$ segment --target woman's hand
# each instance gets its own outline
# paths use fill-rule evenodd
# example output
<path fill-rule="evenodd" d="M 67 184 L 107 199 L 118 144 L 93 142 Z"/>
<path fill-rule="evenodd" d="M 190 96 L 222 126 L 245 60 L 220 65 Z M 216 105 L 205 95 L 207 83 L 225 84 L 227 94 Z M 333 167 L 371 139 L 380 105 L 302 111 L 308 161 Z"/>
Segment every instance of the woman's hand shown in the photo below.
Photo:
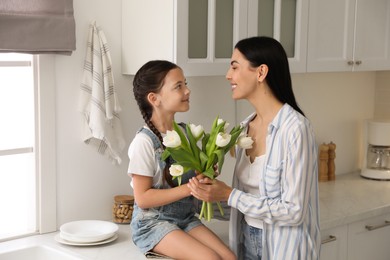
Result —
<path fill-rule="evenodd" d="M 192 195 L 198 199 L 204 201 L 211 202 L 228 201 L 232 188 L 227 185 L 223 182 L 216 179 L 212 180 L 206 177 L 200 178 L 198 176 L 190 179 L 189 183 L 187 185 L 190 190 Z"/>

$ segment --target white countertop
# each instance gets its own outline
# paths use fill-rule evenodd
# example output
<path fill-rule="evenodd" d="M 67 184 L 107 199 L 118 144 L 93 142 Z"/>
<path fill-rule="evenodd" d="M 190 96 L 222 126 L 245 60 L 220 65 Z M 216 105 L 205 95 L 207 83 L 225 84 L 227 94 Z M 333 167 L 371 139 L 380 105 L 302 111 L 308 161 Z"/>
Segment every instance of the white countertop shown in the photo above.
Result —
<path fill-rule="evenodd" d="M 15 250 L 38 245 L 44 245 L 69 254 L 77 259 L 90 260 L 119 260 L 123 259 L 130 260 L 138 260 L 147 259 L 134 244 L 131 239 L 130 230 L 130 226 L 127 224 L 118 224 L 119 229 L 118 232 L 118 237 L 115 241 L 103 245 L 93 246 L 77 246 L 65 245 L 58 242 L 54 239 L 60 232 L 55 232 L 41 235 L 37 235 L 13 240 L 0 243 L 0 260 L 3 252 Z M 228 221 L 220 221 L 212 219 L 209 223 L 205 224 L 214 231 L 219 230 L 220 237 L 228 244 Z M 33 258 L 28 259 L 32 260 Z"/>
<path fill-rule="evenodd" d="M 390 213 L 390 181 L 381 181 L 364 179 L 357 172 L 351 174 L 337 175 L 335 181 L 324 182 L 320 182 L 319 186 L 320 192 L 320 223 L 321 229 L 325 229 L 347 224 L 372 217 Z M 118 260 L 125 259 L 140 260 L 146 258 L 133 243 L 131 240 L 130 229 L 129 225 L 119 225 L 118 239 L 110 243 L 97 246 L 84 246 L 86 247 L 64 245 L 59 243 L 54 239 L 58 232 L 22 238 L 0 243 L 0 253 L 14 249 L 38 245 L 46 245 L 55 249 L 63 251 L 83 259 L 108 260 Z M 223 221 L 214 220 L 206 224 L 223 239 L 227 244 L 228 238 L 228 221 Z"/>
<path fill-rule="evenodd" d="M 130 236 L 130 229 L 129 225 L 119 225 L 118 238 L 114 241 L 107 244 L 95 246 L 73 246 L 60 244 L 55 240 L 55 236 L 60 232 L 48 233 L 48 234 L 32 236 L 0 243 L 0 254 L 5 251 L 39 245 L 45 245 L 60 251 L 65 252 L 80 259 L 86 260 L 90 259 L 101 260 L 113 260 L 130 259 L 134 260 L 143 259 L 147 259 L 132 242 Z"/>
<path fill-rule="evenodd" d="M 320 223 L 321 229 L 325 229 L 347 224 L 354 222 L 381 215 L 390 213 L 390 181 L 371 180 L 361 177 L 359 172 L 348 174 L 336 175 L 336 181 L 320 182 L 319 184 L 320 198 Z"/>

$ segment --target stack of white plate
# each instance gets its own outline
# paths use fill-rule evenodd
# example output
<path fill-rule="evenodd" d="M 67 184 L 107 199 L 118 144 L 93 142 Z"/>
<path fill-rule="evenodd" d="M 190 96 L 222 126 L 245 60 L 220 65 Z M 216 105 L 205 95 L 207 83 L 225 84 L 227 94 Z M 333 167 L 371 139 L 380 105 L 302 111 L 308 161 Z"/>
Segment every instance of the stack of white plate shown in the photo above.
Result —
<path fill-rule="evenodd" d="M 56 241 L 63 244 L 81 246 L 87 246 L 105 244 L 114 241 L 117 237 L 118 226 L 114 223 L 106 221 L 94 220 L 81 220 L 65 223 L 60 228 L 60 233 L 55 237 Z"/>

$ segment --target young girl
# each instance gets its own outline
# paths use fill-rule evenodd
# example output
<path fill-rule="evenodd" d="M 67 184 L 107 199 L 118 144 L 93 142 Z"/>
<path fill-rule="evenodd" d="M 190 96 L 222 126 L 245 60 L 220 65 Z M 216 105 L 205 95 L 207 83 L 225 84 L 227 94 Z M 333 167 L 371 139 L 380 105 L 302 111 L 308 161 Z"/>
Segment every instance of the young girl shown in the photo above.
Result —
<path fill-rule="evenodd" d="M 167 61 L 157 60 L 148 62 L 139 69 L 134 78 L 133 85 L 134 95 L 146 125 L 139 130 L 130 145 L 128 153 L 130 160 L 128 172 L 132 179 L 135 201 L 131 225 L 132 237 L 135 244 L 145 253 L 152 252 L 165 255 L 177 259 L 235 259 L 235 255 L 215 234 L 202 224 L 195 214 L 194 200 L 187 185 L 178 186 L 176 182 L 172 181 L 169 170 L 172 160 L 165 162 L 160 160 L 163 149 L 162 138 L 168 130 L 172 130 L 175 113 L 188 111 L 190 90 L 187 86 L 182 70 L 176 65 Z M 195 177 L 195 172 L 183 174 L 182 183 L 187 183 L 190 177 Z"/>

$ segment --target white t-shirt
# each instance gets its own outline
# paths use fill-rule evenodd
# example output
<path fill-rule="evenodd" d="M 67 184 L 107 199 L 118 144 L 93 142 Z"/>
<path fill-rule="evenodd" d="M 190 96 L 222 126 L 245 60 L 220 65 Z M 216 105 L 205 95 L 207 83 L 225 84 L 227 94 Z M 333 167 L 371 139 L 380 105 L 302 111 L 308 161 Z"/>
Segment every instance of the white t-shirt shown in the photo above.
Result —
<path fill-rule="evenodd" d="M 265 155 L 257 156 L 252 164 L 248 155 L 243 150 L 243 156 L 241 156 L 239 161 L 237 162 L 237 166 L 236 170 L 238 179 L 241 184 L 244 192 L 249 193 L 255 196 L 260 197 L 259 185 L 260 181 L 260 173 L 264 164 Z M 248 225 L 258 228 L 263 229 L 263 221 L 255 218 L 248 215 L 244 215 L 245 219 Z"/>
<path fill-rule="evenodd" d="M 162 171 L 159 166 L 159 162 L 155 155 L 155 151 L 151 137 L 146 134 L 142 132 L 138 132 L 130 144 L 128 151 L 128 155 L 130 160 L 128 170 L 128 174 L 130 177 L 134 174 L 151 177 L 153 178 L 153 186 L 157 185 L 160 186 L 162 185 Z M 133 187 L 132 179 L 130 185 Z"/>

